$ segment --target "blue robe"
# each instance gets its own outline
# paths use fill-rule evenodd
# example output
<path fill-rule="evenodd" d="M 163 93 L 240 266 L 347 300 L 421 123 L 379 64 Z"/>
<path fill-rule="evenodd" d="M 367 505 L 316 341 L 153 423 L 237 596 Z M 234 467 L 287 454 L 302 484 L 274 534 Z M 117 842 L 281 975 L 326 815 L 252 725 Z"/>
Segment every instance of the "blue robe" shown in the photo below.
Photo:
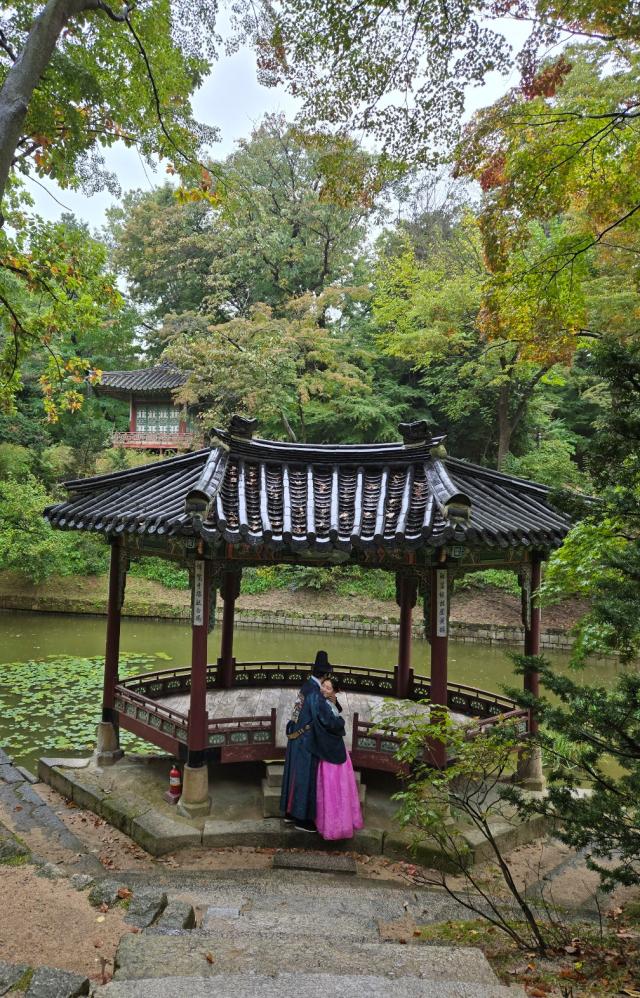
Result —
<path fill-rule="evenodd" d="M 340 717 L 336 717 L 323 695 L 319 683 L 310 677 L 302 685 L 295 703 L 291 719 L 287 725 L 287 735 L 302 731 L 298 738 L 287 738 L 287 746 L 282 777 L 282 791 L 280 797 L 280 811 L 300 821 L 314 821 L 316 814 L 316 782 L 319 760 L 324 759 L 328 762 L 345 762 L 346 754 L 343 738 L 344 732 L 344 720 Z"/>
<path fill-rule="evenodd" d="M 324 700 L 319 683 L 310 677 L 301 687 L 293 709 L 292 718 L 287 725 L 287 735 L 298 731 L 302 731 L 298 738 L 287 740 L 280 806 L 282 813 L 303 821 L 314 821 L 316 812 L 316 784 L 318 757 L 314 754 L 313 717 Z"/>

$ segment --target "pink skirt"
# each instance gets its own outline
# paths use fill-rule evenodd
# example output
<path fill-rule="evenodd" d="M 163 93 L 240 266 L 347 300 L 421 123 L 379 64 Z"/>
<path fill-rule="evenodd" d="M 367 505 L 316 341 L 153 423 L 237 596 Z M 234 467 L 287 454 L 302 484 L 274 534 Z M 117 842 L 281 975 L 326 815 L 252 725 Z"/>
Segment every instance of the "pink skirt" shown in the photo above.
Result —
<path fill-rule="evenodd" d="M 319 834 L 326 840 L 338 840 L 352 838 L 355 830 L 361 829 L 364 825 L 351 759 L 348 753 L 344 764 L 333 764 L 323 761 L 319 763 L 317 772 L 316 825 Z"/>

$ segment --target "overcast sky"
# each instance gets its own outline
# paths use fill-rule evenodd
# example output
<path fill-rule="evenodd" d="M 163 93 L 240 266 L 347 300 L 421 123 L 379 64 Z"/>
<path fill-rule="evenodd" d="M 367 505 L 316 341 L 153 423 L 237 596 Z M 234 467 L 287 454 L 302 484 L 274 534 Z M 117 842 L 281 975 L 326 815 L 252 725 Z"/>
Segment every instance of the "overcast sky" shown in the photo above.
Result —
<path fill-rule="evenodd" d="M 231 56 L 221 56 L 207 80 L 193 100 L 195 118 L 220 129 L 220 141 L 211 151 L 216 160 L 223 158 L 232 151 L 238 139 L 246 137 L 266 113 L 282 112 L 291 119 L 296 111 L 296 102 L 283 90 L 264 88 L 257 83 L 254 52 L 244 49 Z M 44 180 L 41 187 L 26 177 L 26 185 L 35 202 L 35 211 L 47 219 L 56 219 L 67 208 L 95 228 L 101 227 L 105 219 L 105 209 L 117 200 L 105 190 L 90 196 L 83 192 L 61 191 L 53 181 Z M 136 151 L 119 143 L 105 151 L 106 166 L 116 174 L 123 192 L 135 188 L 149 189 L 167 180 L 164 166 L 154 171 L 143 162 Z M 505 78 L 494 72 L 483 86 L 469 91 L 468 98 L 468 113 L 491 103 L 517 80 L 515 76 Z M 505 33 L 515 49 L 519 48 L 527 32 L 526 26 L 509 23 Z"/>

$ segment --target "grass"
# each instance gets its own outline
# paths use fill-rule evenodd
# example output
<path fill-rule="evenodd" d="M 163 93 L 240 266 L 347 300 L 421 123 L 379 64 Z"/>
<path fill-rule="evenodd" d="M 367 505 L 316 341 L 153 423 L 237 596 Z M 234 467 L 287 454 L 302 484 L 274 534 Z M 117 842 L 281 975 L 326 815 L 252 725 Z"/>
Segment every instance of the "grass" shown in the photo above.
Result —
<path fill-rule="evenodd" d="M 30 986 L 33 977 L 35 972 L 35 968 L 27 968 L 19 979 L 12 987 L 12 991 L 26 992 Z"/>
<path fill-rule="evenodd" d="M 635 995 L 640 979 L 640 933 L 632 927 L 630 918 L 622 913 L 612 915 L 602 927 L 589 923 L 565 923 L 559 930 L 553 926 L 548 933 L 559 941 L 549 946 L 548 956 L 542 958 L 531 952 L 523 952 L 506 934 L 482 919 L 437 923 L 421 927 L 421 939 L 424 943 L 480 947 L 500 980 L 507 984 L 520 983 L 533 996 L 558 995 L 567 998 L 620 994 Z"/>

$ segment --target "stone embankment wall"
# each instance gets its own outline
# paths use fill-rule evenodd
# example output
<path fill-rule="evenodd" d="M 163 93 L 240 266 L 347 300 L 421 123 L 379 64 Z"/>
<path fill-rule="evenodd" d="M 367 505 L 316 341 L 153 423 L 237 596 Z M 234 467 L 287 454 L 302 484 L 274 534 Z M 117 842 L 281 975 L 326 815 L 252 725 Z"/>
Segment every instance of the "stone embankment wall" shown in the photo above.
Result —
<path fill-rule="evenodd" d="M 332 633 L 367 636 L 397 637 L 399 628 L 398 620 L 382 617 L 375 618 L 354 615 L 336 616 L 301 614 L 280 610 L 253 610 L 237 608 L 235 618 L 236 627 L 278 629 L 293 629 L 311 632 Z M 61 598 L 50 595 L 46 598 L 25 597 L 21 594 L 7 595 L 0 596 L 0 609 L 77 614 L 106 614 L 105 600 L 88 600 Z M 510 625 L 469 623 L 450 621 L 450 639 L 461 643 L 496 644 L 522 646 L 524 635 L 522 628 Z M 188 621 L 190 616 L 189 607 L 172 604 L 157 604 L 152 607 L 146 603 L 126 600 L 123 616 Z M 569 633 L 556 629 L 548 629 L 541 632 L 541 648 L 548 650 L 570 650 L 572 643 Z M 424 631 L 417 612 L 412 633 L 416 639 L 424 638 Z"/>

